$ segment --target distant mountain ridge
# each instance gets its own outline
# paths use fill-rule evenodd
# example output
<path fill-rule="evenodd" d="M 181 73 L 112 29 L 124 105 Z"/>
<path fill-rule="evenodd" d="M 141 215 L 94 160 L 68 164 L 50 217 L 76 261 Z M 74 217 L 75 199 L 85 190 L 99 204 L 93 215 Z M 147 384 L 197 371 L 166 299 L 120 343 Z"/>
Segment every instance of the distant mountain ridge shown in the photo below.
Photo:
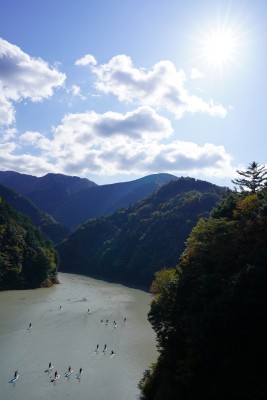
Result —
<path fill-rule="evenodd" d="M 79 191 L 86 187 L 96 186 L 97 184 L 85 178 L 80 178 L 76 176 L 69 176 L 61 174 L 57 174 L 49 173 L 41 177 L 38 177 L 26 174 L 22 174 L 14 171 L 0 171 L 0 179 L 1 183 L 23 194 L 33 191 L 47 189 L 51 188 L 56 187 L 57 190 L 60 189 L 72 194 Z"/>
<path fill-rule="evenodd" d="M 57 221 L 70 229 L 74 229 L 79 225 L 91 218 L 110 214 L 120 208 L 124 208 L 134 204 L 163 185 L 172 180 L 178 179 L 176 176 L 163 173 L 150 175 L 133 181 L 103 185 L 99 185 L 87 179 L 59 174 L 48 174 L 40 178 L 12 171 L 0 171 L 0 183 L 26 196 L 41 210 L 51 215 Z"/>
<path fill-rule="evenodd" d="M 12 171 L 0 171 L 0 183 L 31 199 L 37 207 L 53 216 L 53 210 L 58 207 L 61 203 L 65 201 L 66 197 L 70 196 L 84 189 L 93 186 L 97 184 L 85 178 L 81 178 L 74 176 L 68 176 L 61 174 L 48 174 L 42 177 L 37 177 L 30 175 L 22 174 Z"/>
<path fill-rule="evenodd" d="M 119 209 L 129 207 L 153 192 L 163 185 L 178 178 L 173 175 L 164 173 L 151 175 L 135 180 L 127 182 L 117 183 L 91 187 L 77 193 L 70 197 L 54 211 L 55 218 L 60 222 L 71 228 L 74 228 L 92 218 L 109 215 Z"/>

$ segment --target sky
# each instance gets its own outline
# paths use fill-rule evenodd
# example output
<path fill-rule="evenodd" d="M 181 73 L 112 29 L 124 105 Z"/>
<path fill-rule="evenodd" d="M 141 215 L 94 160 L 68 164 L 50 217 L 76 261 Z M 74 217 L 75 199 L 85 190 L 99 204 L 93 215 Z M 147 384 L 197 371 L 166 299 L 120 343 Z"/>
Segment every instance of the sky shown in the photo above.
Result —
<path fill-rule="evenodd" d="M 0 171 L 10 170 L 37 176 L 53 173 L 84 177 L 100 185 L 132 180 L 156 173 L 168 173 L 178 176 L 188 176 L 208 181 L 221 186 L 233 186 L 232 182 L 237 176 L 237 169 L 245 171 L 253 160 L 262 165 L 267 165 L 267 111 L 267 65 L 266 48 L 267 26 L 267 0 L 261 0 L 58 0 L 1 0 L 0 22 Z"/>

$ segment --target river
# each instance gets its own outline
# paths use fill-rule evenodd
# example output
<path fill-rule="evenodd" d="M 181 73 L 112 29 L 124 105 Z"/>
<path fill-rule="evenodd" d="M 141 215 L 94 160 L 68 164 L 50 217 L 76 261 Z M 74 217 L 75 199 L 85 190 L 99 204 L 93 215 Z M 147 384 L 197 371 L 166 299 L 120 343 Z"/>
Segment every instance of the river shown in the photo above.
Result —
<path fill-rule="evenodd" d="M 155 334 L 147 320 L 151 299 L 150 294 L 140 290 L 92 279 L 84 276 L 59 273 L 60 284 L 50 288 L 20 291 L 5 291 L 0 293 L 0 387 L 1 399 L 8 400 L 61 400 L 65 399 L 86 400 L 135 400 L 139 398 L 139 390 L 137 386 L 144 372 L 157 357 Z M 50 383 L 50 377 L 56 370 L 61 377 L 54 383 Z M 17 369 L 20 377 L 15 383 L 8 383 Z M 67 379 L 64 375 L 70 364 L 74 373 Z M 44 373 L 50 361 L 55 368 L 49 373 Z M 84 371 L 80 380 L 75 377 L 80 367 Z M 106 343 L 107 351 L 102 352 Z M 99 351 L 94 351 L 99 343 Z M 33 328 L 27 329 L 31 322 Z M 110 356 L 112 349 L 116 354 Z"/>

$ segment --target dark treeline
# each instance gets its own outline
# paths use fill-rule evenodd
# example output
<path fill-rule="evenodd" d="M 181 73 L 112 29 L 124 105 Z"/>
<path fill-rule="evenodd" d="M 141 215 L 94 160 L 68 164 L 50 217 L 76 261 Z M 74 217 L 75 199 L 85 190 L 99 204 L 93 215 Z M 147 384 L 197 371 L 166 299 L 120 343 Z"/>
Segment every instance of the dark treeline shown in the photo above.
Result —
<path fill-rule="evenodd" d="M 14 209 L 0 196 L 0 290 L 33 288 L 46 286 L 50 286 L 54 283 L 57 283 L 57 278 L 58 256 L 51 242 L 46 239 L 40 229 L 34 226 L 29 218 Z"/>
<path fill-rule="evenodd" d="M 61 270 L 68 272 L 74 272 L 108 280 L 149 287 L 154 277 L 154 273 L 166 266 L 175 266 L 179 255 L 183 252 L 185 243 L 189 233 L 200 217 L 206 217 L 219 200 L 225 189 L 204 181 L 196 180 L 192 178 L 181 178 L 165 185 L 135 205 L 126 209 L 117 211 L 112 216 L 89 220 L 64 241 L 57 246 L 59 253 Z"/>
<path fill-rule="evenodd" d="M 222 400 L 229 399 L 244 400 L 263 399 L 267 398 L 266 362 L 267 356 L 266 338 L 267 334 L 267 298 L 266 294 L 267 278 L 267 189 L 262 187 L 262 182 L 246 190 L 247 183 L 251 182 L 251 176 L 247 176 L 235 182 L 241 186 L 242 192 L 229 192 L 214 210 L 208 219 L 201 218 L 193 229 L 186 243 L 186 248 L 176 268 L 158 272 L 152 287 L 155 295 L 149 314 L 149 319 L 157 335 L 159 354 L 158 360 L 145 374 L 140 386 L 145 400 Z"/>

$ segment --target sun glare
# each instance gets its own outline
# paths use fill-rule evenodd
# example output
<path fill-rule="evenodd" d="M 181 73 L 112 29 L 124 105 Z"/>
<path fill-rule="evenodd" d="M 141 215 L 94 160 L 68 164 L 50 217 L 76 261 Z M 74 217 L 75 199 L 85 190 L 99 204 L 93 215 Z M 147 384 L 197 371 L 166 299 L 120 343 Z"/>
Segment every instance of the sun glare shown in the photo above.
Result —
<path fill-rule="evenodd" d="M 246 52 L 248 36 L 244 21 L 238 18 L 237 17 L 231 20 L 226 15 L 223 19 L 221 15 L 216 21 L 205 26 L 201 27 L 196 41 L 197 45 L 197 50 L 195 47 L 195 57 L 200 67 L 205 70 L 210 70 L 215 74 L 219 73 L 222 77 L 225 72 L 231 70 L 233 66 L 239 66 L 243 65 L 244 57 Z"/>
<path fill-rule="evenodd" d="M 226 30 L 219 30 L 219 29 L 206 35 L 205 39 L 203 41 L 203 57 L 209 65 L 213 66 L 222 67 L 228 64 L 234 60 L 236 54 L 237 48 L 237 39 L 234 34 L 230 29 Z"/>

